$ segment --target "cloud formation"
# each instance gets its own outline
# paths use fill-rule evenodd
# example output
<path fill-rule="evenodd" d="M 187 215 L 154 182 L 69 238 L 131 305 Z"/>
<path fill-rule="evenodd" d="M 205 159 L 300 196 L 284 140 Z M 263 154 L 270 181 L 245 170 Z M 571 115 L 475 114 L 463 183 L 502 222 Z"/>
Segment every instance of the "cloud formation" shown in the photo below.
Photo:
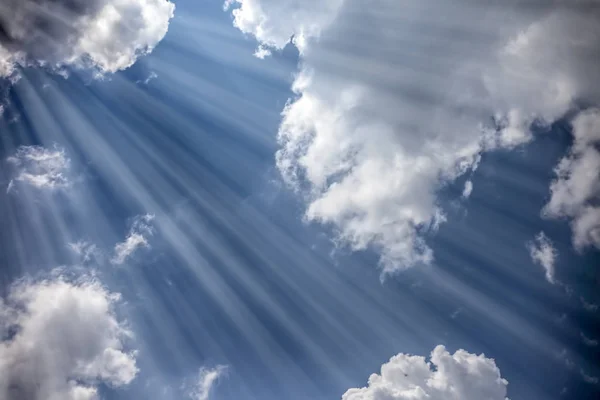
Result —
<path fill-rule="evenodd" d="M 596 304 L 588 302 L 582 295 L 580 298 L 580 301 L 583 307 L 586 311 L 592 312 L 596 312 L 600 307 Z"/>
<path fill-rule="evenodd" d="M 301 66 L 293 87 L 297 97 L 286 106 L 279 132 L 280 147 L 276 162 L 285 180 L 307 198 L 306 219 L 330 225 L 338 234 L 338 241 L 358 250 L 373 246 L 379 250 L 384 273 L 432 261 L 433 255 L 423 239 L 443 214 L 435 193 L 444 185 L 478 166 L 481 152 L 502 148 L 511 148 L 531 140 L 530 125 L 545 125 L 564 115 L 581 100 L 594 102 L 600 99 L 598 3 L 556 1 L 520 6 L 518 2 L 462 2 L 450 4 L 442 0 L 375 1 L 345 0 L 308 1 L 236 0 L 233 14 L 235 27 L 257 39 L 260 47 L 270 50 L 282 49 L 292 36 L 301 53 Z"/>
<path fill-rule="evenodd" d="M 56 189 L 69 187 L 71 183 L 67 175 L 70 165 L 70 161 L 63 149 L 56 147 L 50 149 L 40 146 L 20 146 L 15 155 L 8 158 L 7 161 L 15 167 L 14 181 L 22 182 L 40 189 Z M 11 182 L 8 189 L 9 192 L 15 184 Z"/>
<path fill-rule="evenodd" d="M 439 345 L 432 351 L 429 362 L 425 357 L 401 354 L 392 357 L 388 363 L 382 365 L 380 374 L 370 375 L 367 387 L 350 389 L 342 396 L 342 400 L 484 400 L 506 400 L 508 382 L 502 378 L 494 360 L 481 355 L 472 354 L 464 350 L 459 350 L 452 354 L 447 351 L 444 346 Z"/>
<path fill-rule="evenodd" d="M 600 250 L 600 152 L 598 147 L 600 143 L 600 109 L 592 108 L 577 115 L 572 122 L 573 144 L 568 155 L 561 159 L 555 170 L 557 178 L 550 185 L 551 197 L 544 209 L 544 214 L 549 217 L 570 219 L 573 232 L 573 243 L 575 248 L 580 250 L 588 246 L 594 246 Z"/>
<path fill-rule="evenodd" d="M 81 262 L 86 263 L 98 259 L 101 255 L 100 251 L 95 244 L 88 242 L 84 240 L 78 240 L 80 241 L 70 243 L 69 242 L 67 246 L 73 253 L 79 257 Z"/>
<path fill-rule="evenodd" d="M 586 346 L 593 347 L 599 346 L 598 345 L 598 340 L 592 339 L 587 337 L 585 334 L 581 333 L 581 338 L 583 342 Z"/>
<path fill-rule="evenodd" d="M 117 387 L 129 384 L 135 377 L 138 371 L 134 354 L 124 351 L 124 342 L 131 334 L 123 323 L 118 320 L 112 309 L 119 296 L 108 292 L 95 281 L 86 281 L 73 284 L 59 278 L 38 282 L 24 281 L 13 287 L 5 301 L 0 300 L 0 399 L 52 400 L 99 400 L 98 385 L 102 384 Z"/>
<path fill-rule="evenodd" d="M 552 284 L 556 283 L 555 276 L 555 263 L 558 253 L 550 240 L 545 234 L 544 232 L 540 232 L 535 238 L 534 241 L 527 243 L 527 247 L 534 263 L 538 264 L 544 268 L 546 280 Z"/>
<path fill-rule="evenodd" d="M 226 0 L 224 4 L 225 11 L 232 8 L 233 24 L 244 33 L 254 36 L 261 43 L 255 53 L 259 58 L 263 58 L 270 53 L 269 48 L 276 49 L 282 49 L 291 40 L 302 52 L 308 40 L 319 37 L 322 30 L 328 26 L 337 15 L 345 0 Z"/>
<path fill-rule="evenodd" d="M 141 248 L 149 248 L 148 237 L 153 235 L 154 229 L 151 224 L 155 216 L 150 214 L 146 214 L 135 218 L 128 234 L 124 241 L 116 244 L 114 250 L 114 255 L 111 260 L 112 264 L 121 265 L 134 253 Z"/>
<path fill-rule="evenodd" d="M 462 197 L 466 199 L 467 198 L 469 198 L 473 190 L 473 185 L 471 180 L 469 180 L 465 182 L 464 188 L 462 193 Z"/>
<path fill-rule="evenodd" d="M 211 392 L 214 386 L 227 370 L 226 366 L 220 365 L 214 368 L 202 368 L 199 373 L 198 379 L 192 390 L 190 394 L 190 398 L 194 400 L 209 400 Z"/>
<path fill-rule="evenodd" d="M 100 73 L 110 73 L 127 68 L 135 62 L 138 56 L 149 53 L 162 39 L 165 35 L 174 12 L 174 4 L 167 0 L 3 0 L 0 6 L 0 77 L 7 77 L 14 73 L 16 66 L 40 65 L 55 68 L 67 66 L 96 68 Z"/>

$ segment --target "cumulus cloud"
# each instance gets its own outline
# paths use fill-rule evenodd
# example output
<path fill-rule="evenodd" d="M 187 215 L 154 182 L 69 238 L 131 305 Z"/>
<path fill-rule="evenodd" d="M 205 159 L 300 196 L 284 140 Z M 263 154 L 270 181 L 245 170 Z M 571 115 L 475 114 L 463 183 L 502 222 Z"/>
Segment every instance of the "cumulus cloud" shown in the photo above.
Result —
<path fill-rule="evenodd" d="M 211 392 L 214 386 L 227 370 L 226 366 L 220 365 L 214 368 L 202 368 L 199 373 L 197 381 L 194 385 L 189 397 L 194 400 L 207 400 L 210 398 Z"/>
<path fill-rule="evenodd" d="M 5 300 L 0 300 L 0 398 L 6 399 L 53 400 L 99 400 L 98 385 L 103 384 L 118 387 L 129 384 L 135 377 L 138 371 L 134 354 L 124 351 L 124 342 L 131 334 L 123 323 L 116 318 L 113 308 L 118 296 L 108 292 L 95 281 L 72 283 L 59 278 L 39 282 L 23 281 L 13 287 Z"/>
<path fill-rule="evenodd" d="M 342 396 L 342 400 L 414 400 L 418 399 L 439 400 L 506 400 L 508 382 L 502 378 L 494 360 L 481 355 L 472 354 L 464 350 L 459 350 L 452 354 L 447 351 L 444 346 L 439 345 L 432 351 L 429 362 L 425 357 L 401 354 L 395 356 L 382 366 L 380 374 L 370 375 L 367 387 L 350 389 Z"/>
<path fill-rule="evenodd" d="M 148 237 L 153 235 L 154 229 L 151 224 L 155 216 L 150 214 L 146 214 L 141 216 L 136 217 L 133 222 L 129 232 L 124 241 L 116 244 L 114 250 L 114 255 L 111 260 L 112 263 L 119 265 L 124 263 L 133 253 L 142 248 L 150 248 Z"/>
<path fill-rule="evenodd" d="M 450 4 L 444 1 L 342 0 L 309 1 L 235 0 L 233 14 L 235 27 L 257 39 L 260 46 L 277 51 L 292 38 L 301 51 L 301 67 L 293 86 L 296 96 L 285 108 L 279 134 L 278 167 L 286 181 L 307 198 L 306 220 L 332 225 L 340 241 L 358 250 L 373 246 L 380 251 L 383 271 L 390 272 L 434 259 L 423 238 L 442 214 L 436 195 L 439 188 L 478 166 L 481 152 L 514 147 L 531 140 L 531 124 L 543 126 L 563 116 L 578 100 L 598 101 L 600 91 L 598 7 L 594 4 L 553 1 L 522 7 L 516 2 L 462 2 Z"/>
<path fill-rule="evenodd" d="M 550 200 L 543 210 L 547 216 L 558 218 L 568 218 L 572 220 L 573 244 L 578 249 L 582 249 L 588 246 L 594 246 L 600 250 L 600 152 L 597 148 L 600 144 L 600 109 L 594 108 L 585 111 L 576 116 L 572 123 L 573 145 L 568 155 L 561 159 L 555 170 L 557 178 L 550 186 L 551 196 Z"/>
<path fill-rule="evenodd" d="M 269 49 L 281 49 L 292 40 L 302 52 L 308 39 L 319 37 L 321 32 L 336 16 L 344 0 L 226 0 L 224 4 L 225 11 L 232 8 L 233 22 L 235 26 L 243 32 L 254 36 L 262 44 L 257 48 L 257 53 L 266 55 Z"/>
<path fill-rule="evenodd" d="M 110 73 L 130 67 L 139 56 L 149 53 L 165 35 L 174 12 L 174 4 L 167 0 L 3 0 L 0 6 L 0 77 L 7 77 L 14 73 L 16 66 L 42 65 L 52 68 L 59 68 L 64 66 L 91 67 L 103 73 Z"/>
<path fill-rule="evenodd" d="M 540 232 L 535 238 L 534 241 L 527 243 L 527 247 L 534 263 L 538 264 L 544 268 L 546 280 L 552 284 L 556 283 L 555 276 L 555 264 L 558 253 L 550 239 L 546 236 L 544 232 Z"/>
<path fill-rule="evenodd" d="M 20 146 L 15 155 L 8 158 L 7 161 L 14 166 L 15 170 L 14 181 L 22 182 L 40 189 L 56 189 L 69 187 L 71 183 L 67 175 L 70 164 L 70 160 L 66 155 L 63 149 L 56 147 L 51 149 L 40 146 Z M 10 191 L 14 186 L 14 182 L 10 182 L 7 191 Z"/>

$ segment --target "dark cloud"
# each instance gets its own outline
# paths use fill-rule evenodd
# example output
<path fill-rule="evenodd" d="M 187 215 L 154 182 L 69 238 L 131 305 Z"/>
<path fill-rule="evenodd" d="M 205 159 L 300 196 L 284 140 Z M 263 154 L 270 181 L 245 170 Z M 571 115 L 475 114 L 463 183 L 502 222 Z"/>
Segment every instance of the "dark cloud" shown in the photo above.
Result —
<path fill-rule="evenodd" d="M 128 0 L 124 1 L 106 0 L 3 0 L 0 6 L 0 76 L 11 74 L 13 65 L 42 65 L 53 67 L 66 65 L 91 66 L 106 72 L 111 72 L 129 67 L 133 63 L 138 55 L 149 51 L 165 36 L 175 5 L 167 0 Z"/>
<path fill-rule="evenodd" d="M 24 51 L 32 58 L 46 60 L 50 62 L 59 62 L 63 51 L 63 47 L 71 42 L 81 34 L 84 27 L 81 23 L 82 18 L 93 18 L 102 8 L 106 4 L 107 0 L 4 0 L 0 8 L 0 42 L 3 46 L 11 51 Z"/>

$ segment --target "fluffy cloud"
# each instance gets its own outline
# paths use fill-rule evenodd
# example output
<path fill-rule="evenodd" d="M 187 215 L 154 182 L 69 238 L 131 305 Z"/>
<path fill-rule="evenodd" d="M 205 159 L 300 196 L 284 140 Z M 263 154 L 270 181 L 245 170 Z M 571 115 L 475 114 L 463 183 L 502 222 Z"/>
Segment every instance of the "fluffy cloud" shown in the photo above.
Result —
<path fill-rule="evenodd" d="M 6 399 L 55 400 L 94 400 L 99 398 L 97 387 L 101 383 L 116 387 L 126 385 L 134 379 L 138 371 L 134 355 L 124 351 L 124 340 L 131 335 L 122 322 L 118 321 L 113 311 L 114 304 L 119 297 L 108 292 L 96 282 L 88 281 L 74 284 L 59 278 L 40 282 L 22 282 L 13 287 L 5 301 L 0 300 L 0 398 Z"/>
<path fill-rule="evenodd" d="M 8 158 L 7 161 L 15 167 L 14 181 L 23 182 L 38 188 L 52 189 L 65 188 L 71 185 L 67 175 L 70 164 L 70 160 L 65 154 L 64 150 L 57 147 L 50 149 L 39 146 L 20 146 L 14 156 Z M 14 185 L 14 183 L 9 184 L 8 192 Z"/>
<path fill-rule="evenodd" d="M 563 116 L 577 100 L 598 101 L 600 74 L 598 69 L 600 29 L 597 23 L 598 8 L 588 4 L 557 1 L 521 7 L 515 2 L 463 2 L 454 5 L 440 0 L 376 1 L 345 0 L 307 1 L 236 0 L 238 7 L 233 10 L 234 23 L 241 31 L 253 35 L 265 49 L 280 49 L 293 35 L 301 51 L 301 69 L 293 86 L 297 97 L 286 106 L 279 132 L 280 149 L 277 155 L 277 165 L 286 181 L 307 197 L 307 220 L 332 225 L 342 242 L 357 250 L 372 246 L 379 249 L 384 273 L 432 261 L 433 255 L 423 239 L 425 234 L 440 223 L 443 215 L 435 193 L 442 186 L 478 166 L 481 152 L 503 147 L 511 148 L 531 139 L 531 123 L 543 125 Z"/>
<path fill-rule="evenodd" d="M 401 354 L 392 357 L 389 362 L 382 366 L 380 375 L 376 374 L 370 375 L 367 387 L 350 389 L 342 396 L 343 400 L 443 400 L 506 400 L 508 382 L 500 376 L 500 372 L 493 359 L 487 358 L 482 354 L 478 356 L 460 349 L 451 355 L 443 346 L 439 345 L 432 351 L 429 363 L 424 357 Z"/>
<path fill-rule="evenodd" d="M 123 264 L 133 253 L 142 248 L 149 248 L 148 237 L 154 234 L 154 229 L 151 224 L 155 216 L 150 214 L 146 214 L 135 218 L 128 234 L 124 241 L 116 244 L 114 250 L 114 255 L 110 262 L 118 265 Z"/>
<path fill-rule="evenodd" d="M 555 170 L 557 178 L 551 185 L 551 197 L 543 212 L 548 216 L 568 218 L 572 219 L 573 243 L 578 250 L 588 246 L 594 246 L 600 250 L 600 207 L 598 203 L 600 199 L 600 152 L 597 148 L 600 144 L 600 109 L 589 109 L 579 114 L 572 122 L 574 142 L 569 154 L 561 160 Z"/>
<path fill-rule="evenodd" d="M 209 400 L 211 392 L 214 386 L 227 370 L 227 367 L 220 365 L 214 368 L 204 368 L 200 370 L 197 382 L 195 384 L 190 394 L 190 398 L 194 400 Z"/>
<path fill-rule="evenodd" d="M 255 36 L 261 44 L 257 50 L 256 54 L 260 59 L 269 54 L 269 48 L 281 49 L 292 40 L 302 52 L 307 41 L 320 35 L 322 31 L 335 17 L 345 0 L 228 0 L 224 4 L 225 11 L 233 7 L 234 25 L 244 33 Z"/>
<path fill-rule="evenodd" d="M 545 271 L 545 276 L 547 281 L 554 284 L 555 282 L 555 262 L 558 254 L 551 241 L 545 234 L 544 232 L 540 232 L 535 238 L 535 240 L 526 244 L 533 261 L 543 267 Z"/>
<path fill-rule="evenodd" d="M 101 73 L 109 73 L 124 69 L 132 65 L 139 56 L 150 52 L 165 35 L 174 12 L 174 4 L 167 0 L 4 0 L 0 5 L 0 77 L 10 76 L 17 65 L 45 65 L 52 68 L 64 66 L 89 67 L 97 68 Z"/>

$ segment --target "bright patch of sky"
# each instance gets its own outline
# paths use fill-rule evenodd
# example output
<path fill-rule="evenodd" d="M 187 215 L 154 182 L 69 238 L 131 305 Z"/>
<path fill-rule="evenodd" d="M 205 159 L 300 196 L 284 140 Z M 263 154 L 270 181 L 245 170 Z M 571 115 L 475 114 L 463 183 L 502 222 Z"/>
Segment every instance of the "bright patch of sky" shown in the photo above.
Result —
<path fill-rule="evenodd" d="M 321 399 L 594 399 L 600 396 L 598 259 L 599 139 L 598 5 L 594 2 L 553 1 L 525 7 L 518 2 L 459 2 L 451 6 L 442 1 L 276 0 L 191 1 L 139 0 L 8 1 L 0 5 L 0 161 L 0 255 L 0 399 L 154 399 L 158 400 Z"/>

